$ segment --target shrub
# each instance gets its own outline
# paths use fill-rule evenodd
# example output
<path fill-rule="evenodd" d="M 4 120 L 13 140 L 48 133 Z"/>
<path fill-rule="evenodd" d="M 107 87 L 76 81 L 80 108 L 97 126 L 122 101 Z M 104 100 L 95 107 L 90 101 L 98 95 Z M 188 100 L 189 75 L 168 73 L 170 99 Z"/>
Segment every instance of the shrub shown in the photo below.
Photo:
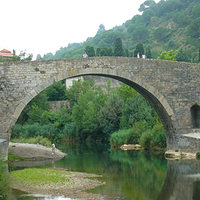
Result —
<path fill-rule="evenodd" d="M 10 180 L 8 174 L 6 173 L 6 169 L 5 165 L 1 159 L 0 162 L 0 194 L 2 198 L 2 199 L 7 200 L 12 200 L 14 199 L 11 194 L 10 184 Z"/>
<path fill-rule="evenodd" d="M 145 132 L 147 129 L 147 123 L 145 121 L 142 121 L 134 123 L 133 127 L 130 130 L 130 136 L 128 142 L 130 144 L 138 144 L 141 136 L 143 132 Z"/>
<path fill-rule="evenodd" d="M 23 137 L 12 139 L 12 142 L 24 143 L 35 144 L 40 144 L 44 146 L 51 147 L 51 141 L 48 140 L 48 138 L 43 138 L 42 136 L 38 136 L 35 138 L 36 137 L 32 138 L 21 138 Z"/>
<path fill-rule="evenodd" d="M 196 157 L 199 161 L 200 159 L 200 152 L 197 152 L 196 155 Z"/>
<path fill-rule="evenodd" d="M 161 123 L 156 124 L 153 128 L 152 133 L 153 138 L 152 136 L 151 147 L 151 149 L 162 149 L 166 148 L 167 144 L 166 143 L 166 138 L 165 133 L 163 127 Z"/>
<path fill-rule="evenodd" d="M 112 147 L 118 147 L 124 144 L 127 144 L 130 138 L 131 134 L 131 130 L 129 129 L 127 130 L 120 130 L 111 134 L 110 139 L 110 143 Z"/>
<path fill-rule="evenodd" d="M 68 141 L 72 141 L 75 140 L 76 134 L 76 128 L 74 123 L 72 122 L 68 123 L 66 123 L 64 127 L 62 133 L 63 131 L 62 138 L 63 139 L 64 139 Z"/>
<path fill-rule="evenodd" d="M 151 130 L 146 130 L 148 131 L 143 132 L 140 138 L 140 142 L 139 140 L 140 145 L 146 149 L 150 149 L 151 148 L 151 144 L 152 136 Z"/>

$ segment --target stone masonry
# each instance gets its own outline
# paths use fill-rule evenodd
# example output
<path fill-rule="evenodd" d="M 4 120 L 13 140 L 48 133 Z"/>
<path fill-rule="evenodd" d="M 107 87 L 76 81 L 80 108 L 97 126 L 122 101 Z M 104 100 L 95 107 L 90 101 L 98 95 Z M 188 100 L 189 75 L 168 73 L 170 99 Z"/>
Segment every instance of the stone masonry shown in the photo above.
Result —
<path fill-rule="evenodd" d="M 0 127 L 0 139 L 9 143 L 11 132 L 14 125 L 20 114 L 26 105 L 39 93 L 49 86 L 61 80 L 68 78 L 76 77 L 84 75 L 94 75 L 112 78 L 125 83 L 132 87 L 145 97 L 155 109 L 159 116 L 164 126 L 167 139 L 168 149 L 182 149 L 185 151 L 195 152 L 200 151 L 199 146 L 199 140 L 195 137 L 191 137 L 194 133 L 200 136 L 199 127 L 194 127 L 192 121 L 199 121 L 200 109 L 196 111 L 200 104 L 200 64 L 178 62 L 161 60 L 143 59 L 120 57 L 96 57 L 84 59 L 82 58 L 54 60 L 42 60 L 34 61 L 14 62 L 0 63 L 0 118 L 1 122 Z M 5 152 L 5 142 L 4 143 L 2 152 Z M 193 111 L 194 115 L 190 113 L 193 106 Z M 194 124 L 200 124 L 196 122 Z"/>

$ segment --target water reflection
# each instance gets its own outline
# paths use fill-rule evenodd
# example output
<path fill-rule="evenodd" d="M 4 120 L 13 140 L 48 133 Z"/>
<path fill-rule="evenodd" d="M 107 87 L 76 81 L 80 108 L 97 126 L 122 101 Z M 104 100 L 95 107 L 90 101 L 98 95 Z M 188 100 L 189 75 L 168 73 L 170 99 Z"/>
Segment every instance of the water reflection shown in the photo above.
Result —
<path fill-rule="evenodd" d="M 25 194 L 18 196 L 17 200 L 71 200 L 70 198 L 60 197 L 54 197 L 50 195 L 46 195 L 34 194 Z"/>
<path fill-rule="evenodd" d="M 102 177 L 97 179 L 106 182 L 106 185 L 101 186 L 89 191 L 89 192 L 96 193 L 106 196 L 106 199 L 151 200 L 170 200 L 174 199 L 189 200 L 195 200 L 199 199 L 200 193 L 200 161 L 196 160 L 166 160 L 162 154 L 155 154 L 143 151 L 131 151 L 111 150 L 109 146 L 101 144 L 89 145 L 77 145 L 71 146 L 67 145 L 63 145 L 59 147 L 63 152 L 67 153 L 66 157 L 58 161 L 49 163 L 44 163 L 39 167 L 48 168 L 62 168 L 73 171 L 92 173 L 102 175 Z M 27 196 L 27 194 L 20 194 L 23 195 L 23 200 L 30 200 L 42 198 L 44 200 L 44 198 L 58 200 L 52 197 L 39 197 Z M 25 167 L 21 164 L 17 164 L 17 169 Z M 15 167 L 11 165 L 10 168 L 14 169 Z"/>
<path fill-rule="evenodd" d="M 190 200 L 199 200 L 200 194 L 200 165 L 200 161 L 198 160 L 168 160 L 167 173 L 166 179 L 161 192 L 158 198 L 158 200 L 169 200 L 173 199 Z"/>

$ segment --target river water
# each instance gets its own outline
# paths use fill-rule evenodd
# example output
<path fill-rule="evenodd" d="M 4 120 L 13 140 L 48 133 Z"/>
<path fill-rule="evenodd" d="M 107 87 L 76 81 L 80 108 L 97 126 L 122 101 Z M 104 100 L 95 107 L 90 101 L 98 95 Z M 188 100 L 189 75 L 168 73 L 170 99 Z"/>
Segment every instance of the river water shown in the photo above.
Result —
<path fill-rule="evenodd" d="M 145 151 L 132 151 L 112 150 L 109 145 L 99 143 L 95 144 L 78 144 L 71 146 L 62 144 L 58 148 L 67 154 L 67 156 L 60 160 L 52 163 L 48 161 L 38 162 L 23 162 L 13 163 L 9 165 L 9 170 L 16 170 L 28 167 L 38 167 L 47 168 L 51 167 L 56 168 L 63 168 L 69 170 L 97 174 L 102 175 L 103 176 L 97 179 L 106 183 L 106 184 L 91 190 L 87 192 L 98 193 L 107 197 L 104 199 L 115 200 L 123 200 L 121 199 L 130 200 L 168 200 L 172 199 L 179 200 L 200 200 L 200 161 L 196 160 L 166 160 L 162 153 L 153 153 Z M 27 194 L 21 191 L 14 190 L 14 195 L 17 200 L 70 200 L 70 198 L 57 197 L 38 195 L 40 194 Z"/>

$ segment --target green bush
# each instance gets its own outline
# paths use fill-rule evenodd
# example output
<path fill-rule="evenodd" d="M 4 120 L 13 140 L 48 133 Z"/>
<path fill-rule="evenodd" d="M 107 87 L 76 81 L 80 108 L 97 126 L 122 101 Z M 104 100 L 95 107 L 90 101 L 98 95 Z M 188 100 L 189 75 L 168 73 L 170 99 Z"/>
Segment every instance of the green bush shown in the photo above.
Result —
<path fill-rule="evenodd" d="M 151 130 L 146 130 L 148 131 L 143 132 L 140 138 L 140 142 L 139 142 L 141 146 L 145 148 L 146 149 L 150 149 L 151 148 L 152 134 Z"/>
<path fill-rule="evenodd" d="M 138 144 L 141 136 L 143 132 L 145 132 L 147 129 L 147 123 L 144 121 L 141 121 L 134 123 L 133 127 L 130 130 L 130 136 L 128 142 L 130 144 Z"/>
<path fill-rule="evenodd" d="M 62 139 L 69 141 L 74 141 L 76 138 L 76 128 L 74 123 L 72 122 L 68 123 L 66 123 L 64 127 L 62 133 L 63 131 Z"/>
<path fill-rule="evenodd" d="M 14 199 L 11 194 L 10 183 L 10 179 L 6 171 L 6 169 L 5 165 L 1 159 L 0 162 L 0 196 L 1 196 L 3 200 L 14 200 Z"/>
<path fill-rule="evenodd" d="M 152 133 L 153 137 L 152 138 L 151 145 L 151 149 L 165 149 L 167 145 L 166 142 L 166 138 L 165 133 L 163 127 L 161 123 L 157 123 L 153 128 Z"/>
<path fill-rule="evenodd" d="M 196 157 L 199 161 L 200 159 L 200 152 L 197 152 L 196 155 Z"/>
<path fill-rule="evenodd" d="M 110 139 L 110 143 L 112 147 L 118 147 L 124 144 L 127 144 L 130 138 L 131 132 L 131 130 L 129 129 L 127 130 L 120 130 L 111 134 Z"/>
<path fill-rule="evenodd" d="M 37 144 L 40 144 L 44 146 L 51 147 L 51 141 L 48 140 L 48 138 L 43 138 L 42 136 L 38 136 L 34 138 L 22 138 L 24 137 L 16 138 L 11 140 L 12 142 L 21 143 Z"/>

